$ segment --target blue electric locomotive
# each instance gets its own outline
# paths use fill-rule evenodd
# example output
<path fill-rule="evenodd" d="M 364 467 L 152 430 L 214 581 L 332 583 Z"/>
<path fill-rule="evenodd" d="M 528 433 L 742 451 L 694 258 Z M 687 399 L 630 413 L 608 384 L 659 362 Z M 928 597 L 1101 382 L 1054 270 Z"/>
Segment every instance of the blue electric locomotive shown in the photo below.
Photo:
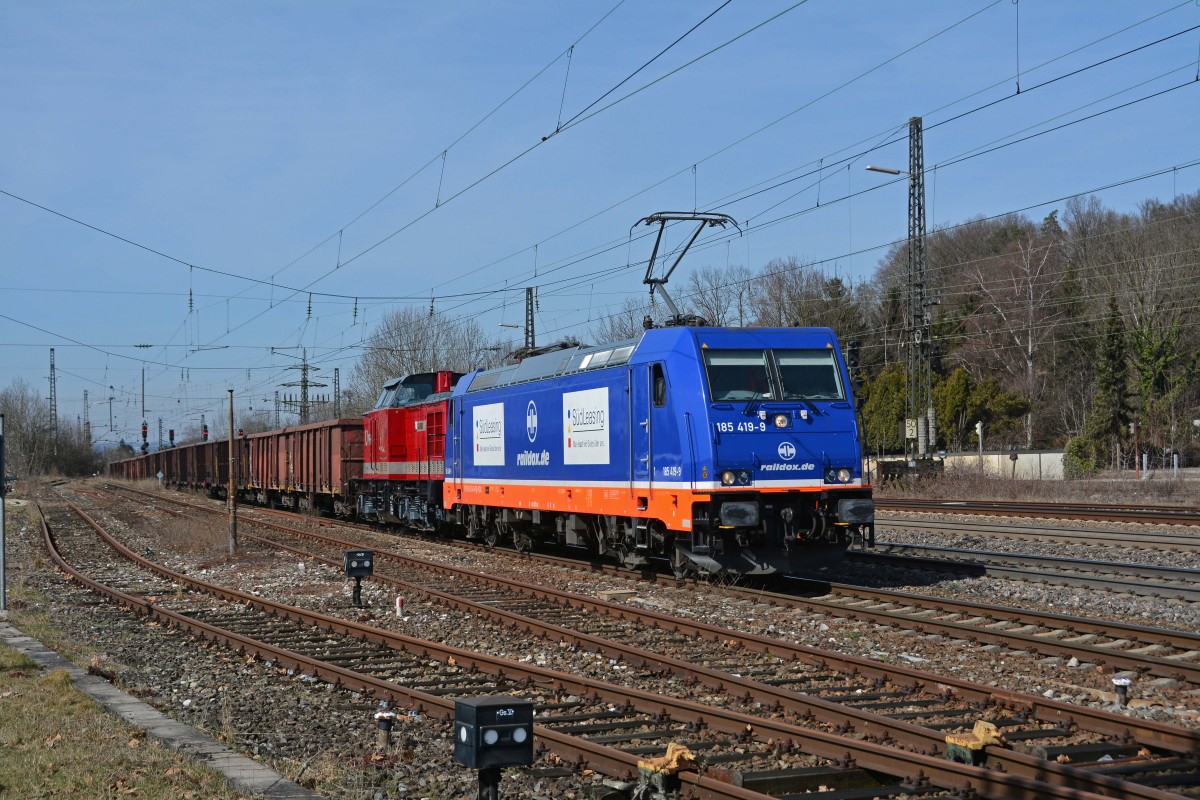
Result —
<path fill-rule="evenodd" d="M 809 571 L 840 557 L 853 538 L 873 540 L 874 509 L 870 486 L 863 480 L 860 438 L 850 381 L 833 332 L 825 328 L 739 329 L 700 327 L 646 329 L 637 339 L 598 347 L 573 347 L 528 358 L 518 364 L 469 374 L 459 381 L 450 399 L 443 501 L 447 520 L 488 541 L 510 540 L 521 550 L 552 541 L 610 555 L 635 569 L 655 557 L 668 558 L 677 573 L 750 575 Z"/>

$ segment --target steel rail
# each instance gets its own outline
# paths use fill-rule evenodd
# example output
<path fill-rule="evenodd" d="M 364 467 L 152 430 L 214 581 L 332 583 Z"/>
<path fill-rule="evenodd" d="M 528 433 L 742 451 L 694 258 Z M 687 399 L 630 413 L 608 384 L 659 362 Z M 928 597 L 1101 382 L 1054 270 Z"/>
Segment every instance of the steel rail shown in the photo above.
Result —
<path fill-rule="evenodd" d="M 240 653 L 279 663 L 335 685 L 365 692 L 414 709 L 418 713 L 450 721 L 454 720 L 454 700 L 367 675 L 214 626 L 97 582 L 70 565 L 57 550 L 43 514 L 42 525 L 44 543 L 54 563 L 74 581 L 149 618 L 189 632 L 207 640 L 234 647 Z M 142 558 L 115 539 L 79 508 L 67 501 L 68 506 L 109 544 L 134 563 L 179 583 L 231 602 L 242 603 L 287 619 L 431 657 L 453 657 L 459 663 L 504 677 L 506 668 L 512 674 L 541 672 L 554 681 L 564 675 L 429 642 L 266 600 L 187 577 Z M 536 725 L 536 735 L 551 750 L 605 774 L 628 778 L 636 774 L 638 756 Z M 692 773 L 680 773 L 681 781 L 690 785 L 700 797 L 716 800 L 771 800 L 770 796 Z M 579 678 L 561 687 L 568 690 L 601 696 L 606 684 Z M 831 758 L 841 758 L 854 749 L 833 747 Z M 707 722 L 701 713 L 696 713 L 693 721 Z M 1038 796 L 1013 794 L 1013 798 Z M 746 730 L 739 724 L 734 732 Z"/>
<path fill-rule="evenodd" d="M 1044 721 L 1079 725 L 1085 729 L 1117 736 L 1130 736 L 1141 744 L 1178 752 L 1200 754 L 1200 733 L 1148 720 L 1138 720 L 1028 694 L 1001 690 L 985 685 L 856 656 L 828 651 L 646 611 L 657 623 L 709 638 L 737 636 L 762 648 L 819 666 L 838 664 L 840 669 L 882 680 L 897 679 L 911 686 L 934 685 L 950 687 L 965 697 L 986 703 L 1003 696 L 1009 708 L 1028 711 Z M 988 643 L 1079 659 L 1103 667 L 1200 683 L 1200 678 L 1187 662 L 1021 634 L 881 610 L 854 608 L 837 602 L 757 589 L 704 587 L 709 591 L 756 602 L 763 602 L 842 617 L 860 618 L 905 629 L 944 634 L 960 640 Z M 935 609 L 942 607 L 956 608 L 985 617 L 1058 620 L 1085 632 L 1098 632 L 1107 625 L 1115 631 L 1153 632 L 1186 640 L 1193 635 L 1183 631 L 1163 631 L 1101 620 L 1054 615 L 1000 606 L 837 584 L 822 584 L 822 591 L 862 593 L 892 602 L 912 603 Z M 558 565 L 577 570 L 598 571 L 632 580 L 648 580 L 669 585 L 678 583 L 674 578 L 656 574 L 649 576 L 563 557 L 525 554 L 513 556 Z M 422 568 L 501 582 L 537 595 L 548 589 L 399 554 L 392 555 Z M 130 489 L 124 489 L 149 498 L 215 514 L 222 512 L 181 500 Z M 578 596 L 576 601 L 615 613 L 629 613 L 630 607 Z M 262 520 L 253 523 L 291 535 L 318 536 L 313 533 Z M 341 527 L 344 523 L 301 517 L 325 527 Z M 449 541 L 447 545 L 473 550 L 483 546 Z M 297 514 L 270 512 L 293 520 Z"/>
<path fill-rule="evenodd" d="M 886 610 L 854 608 L 837 602 L 757 590 L 750 591 L 728 586 L 723 591 L 757 601 L 768 599 L 773 603 L 845 617 L 861 618 L 906 629 L 942 634 L 967 641 L 1002 645 L 1011 649 L 1025 649 L 1057 656 L 1071 657 L 1117 671 L 1130 671 L 1200 684 L 1200 663 L 1088 644 L 1063 641 L 1031 633 L 1018 633 L 959 622 L 918 617 Z M 1180 640 L 1179 649 L 1198 649 L 1189 646 L 1196 638 L 1183 631 L 1164 631 L 1093 619 L 1051 615 L 1041 612 L 1018 610 L 1008 607 L 949 600 L 929 596 L 895 592 L 885 598 L 891 602 L 906 602 L 936 607 L 957 605 L 988 617 L 1025 619 L 1060 620 L 1064 625 L 1100 635 L 1106 625 L 1111 631 L 1128 631 L 1133 634 L 1155 633 L 1157 639 L 1176 637 Z M 875 592 L 882 600 L 881 591 L 840 584 L 821 584 L 822 590 L 849 593 Z M 394 552 L 393 557 L 410 559 L 415 565 L 438 570 L 454 570 L 458 569 Z M 535 556 L 540 560 L 548 560 L 578 569 L 581 562 L 549 556 Z M 316 535 L 278 524 L 278 529 L 291 535 Z M 270 528 L 277 524 L 255 519 L 254 523 Z M 196 509 L 204 507 L 169 499 Z M 541 587 L 528 586 L 529 591 L 540 591 Z M 613 574 L 630 575 L 613 568 Z M 661 578 L 663 582 L 674 583 L 674 579 Z M 894 671 L 901 668 L 888 665 Z M 938 682 L 948 682 L 944 676 Z M 1103 730 L 1115 733 L 1110 727 Z"/>
<path fill-rule="evenodd" d="M 940 731 L 725 672 L 695 665 L 677 658 L 656 654 L 609 639 L 591 635 L 491 605 L 468 600 L 436 589 L 395 578 L 377 571 L 371 580 L 404 590 L 420 592 L 450 606 L 497 621 L 519 631 L 554 639 L 620 659 L 639 667 L 663 670 L 700 682 L 722 692 L 738 693 L 747 703 L 756 702 L 777 712 L 789 712 L 862 735 L 873 741 L 904 743 L 918 747 L 918 751 L 934 755 L 944 750 L 945 733 Z M 988 766 L 1014 774 L 1082 790 L 1128 798 L 1163 798 L 1161 790 L 1041 759 L 1031 753 L 988 747 Z M 306 550 L 251 534 L 244 534 L 244 538 L 311 559 L 336 569 L 341 563 Z M 390 551 L 375 549 L 375 558 L 395 559 Z M 399 560 L 412 564 L 414 559 L 402 556 Z M 609 611 L 595 602 L 597 612 Z M 589 606 L 589 599 L 572 596 L 572 600 L 581 599 Z M 306 534 L 308 538 L 326 538 L 316 534 Z M 738 640 L 745 635 L 730 631 Z"/>
<path fill-rule="evenodd" d="M 421 591 L 456 606 L 518 628 L 600 651 L 611 657 L 625 658 L 636 665 L 670 670 L 710 685 L 715 681 L 721 691 L 741 691 L 748 702 L 756 701 L 781 710 L 810 715 L 823 722 L 846 726 L 869 737 L 878 738 L 881 732 L 885 738 L 925 748 L 926 753 L 939 751 L 944 738 L 943 733 L 821 699 L 802 695 L 714 670 L 707 670 L 667 657 L 656 656 L 634 648 L 486 605 L 452 596 L 427 587 L 389 578 L 377 572 L 373 579 L 409 590 Z M 1158 790 L 1126 782 L 1124 787 L 1116 787 L 1104 781 L 1096 782 L 1092 774 L 1039 759 L 1032 755 L 995 748 L 988 748 L 989 763 L 1013 773 L 1058 782 L 1078 788 L 1105 793 L 1115 791 L 1125 797 L 1162 796 Z M 447 568 L 419 559 L 375 548 L 376 562 L 388 559 L 450 575 L 466 577 L 489 586 L 515 587 L 527 595 L 528 585 L 453 567 Z M 613 614 L 613 608 L 619 609 L 621 617 L 643 617 L 641 612 L 565 592 L 542 590 L 555 603 L 566 603 L 598 613 Z M 357 542 L 256 520 L 255 524 L 292 536 L 296 536 L 343 548 L 361 546 Z M 743 642 L 744 634 L 719 628 L 714 640 Z M 262 540 L 271 546 L 308 557 L 315 557 L 310 552 L 271 540 Z M 1116 725 L 1127 734 L 1128 718 L 1116 717 Z M 337 561 L 316 557 L 335 569 Z"/>
<path fill-rule="evenodd" d="M 1200 602 L 1200 570 L 1113 562 L 1092 561 L 1059 557 L 882 542 L 873 551 L 847 550 L 846 560 L 892 565 L 960 574 L 979 575 L 1055 585 L 1103 589 L 1119 593 Z"/>
<path fill-rule="evenodd" d="M 1010 539 L 1059 542 L 1104 547 L 1115 547 L 1139 549 L 1172 549 L 1186 552 L 1200 549 L 1200 532 L 1171 532 L 1116 529 L 1040 527 L 955 520 L 905 519 L 877 514 L 876 529 L 911 530 L 959 535 L 992 535 Z"/>
<path fill-rule="evenodd" d="M 345 627 L 364 638 L 386 644 L 396 640 L 409 650 L 418 645 L 426 654 L 435 653 L 442 658 L 454 657 L 461 663 L 470 663 L 488 673 L 487 662 L 496 662 L 502 673 L 519 674 L 523 672 L 546 684 L 550 682 L 581 695 L 594 694 L 637 706 L 662 708 L 673 718 L 720 729 L 732 734 L 752 730 L 779 740 L 800 741 L 806 752 L 845 762 L 849 761 L 888 774 L 896 774 L 896 760 L 909 768 L 899 774 L 923 775 L 934 783 L 950 789 L 974 788 L 988 797 L 1019 798 L 1117 797 L 1174 798 L 1170 793 L 1105 776 L 1095 775 L 1023 754 L 1006 752 L 1007 765 L 1038 777 L 986 770 L 841 736 L 805 729 L 782 721 L 723 710 L 684 700 L 667 699 L 650 693 L 480 655 L 282 605 L 221 587 L 213 587 L 219 597 L 224 595 L 259 608 L 274 607 L 284 616 L 324 626 Z M 206 587 L 211 586 L 175 573 L 140 557 L 99 529 L 81 509 L 67 504 L 125 556 L 160 574 Z M 720 637 L 739 636 L 733 631 L 718 629 Z M 768 648 L 782 643 L 761 639 Z M 1089 789 L 1074 788 L 1082 784 Z"/>
<path fill-rule="evenodd" d="M 876 498 L 876 509 L 900 511 L 925 511 L 934 513 L 1080 519 L 1086 520 L 1128 522 L 1147 524 L 1158 523 L 1192 526 L 1200 525 L 1200 508 L 1193 506 L 1158 506 L 1125 504 L 994 501 L 947 501 L 889 498 Z"/>

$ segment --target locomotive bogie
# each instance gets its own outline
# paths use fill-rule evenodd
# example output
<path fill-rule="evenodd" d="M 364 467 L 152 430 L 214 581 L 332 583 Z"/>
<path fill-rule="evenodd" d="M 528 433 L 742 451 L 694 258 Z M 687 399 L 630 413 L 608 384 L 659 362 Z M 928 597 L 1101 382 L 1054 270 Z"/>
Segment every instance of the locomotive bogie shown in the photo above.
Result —
<path fill-rule="evenodd" d="M 443 521 L 444 513 L 441 505 L 442 481 L 425 479 L 408 481 L 365 481 L 355 486 L 356 502 L 353 511 L 358 518 L 388 524 L 402 524 L 418 530 L 435 531 Z"/>

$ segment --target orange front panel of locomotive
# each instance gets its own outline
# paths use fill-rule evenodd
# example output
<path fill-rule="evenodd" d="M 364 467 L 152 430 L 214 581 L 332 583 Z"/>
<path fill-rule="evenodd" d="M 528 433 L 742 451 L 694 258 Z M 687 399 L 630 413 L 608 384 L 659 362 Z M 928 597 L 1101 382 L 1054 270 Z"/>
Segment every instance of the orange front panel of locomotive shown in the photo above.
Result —
<path fill-rule="evenodd" d="M 739 492 L 726 490 L 706 490 L 670 487 L 649 487 L 635 484 L 632 489 L 627 485 L 572 486 L 533 483 L 523 484 L 488 483 L 447 480 L 443 506 L 449 510 L 461 504 L 547 512 L 618 516 L 660 520 L 669 530 L 686 531 L 691 529 L 693 503 L 709 503 L 716 498 L 736 496 Z M 794 495 L 796 491 L 814 496 L 824 491 L 824 487 L 815 486 L 786 489 L 756 489 L 751 494 L 768 502 L 771 495 Z"/>

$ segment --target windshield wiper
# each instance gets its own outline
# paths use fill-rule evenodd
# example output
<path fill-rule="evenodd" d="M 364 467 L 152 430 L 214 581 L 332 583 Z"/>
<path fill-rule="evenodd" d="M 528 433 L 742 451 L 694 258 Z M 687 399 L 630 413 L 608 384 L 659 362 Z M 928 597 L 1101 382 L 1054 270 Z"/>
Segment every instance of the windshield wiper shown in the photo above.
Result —
<path fill-rule="evenodd" d="M 815 416 L 819 415 L 820 413 L 817 407 L 813 404 L 808 396 L 804 395 L 799 395 L 791 399 L 796 399 L 802 402 L 810 411 Z"/>

